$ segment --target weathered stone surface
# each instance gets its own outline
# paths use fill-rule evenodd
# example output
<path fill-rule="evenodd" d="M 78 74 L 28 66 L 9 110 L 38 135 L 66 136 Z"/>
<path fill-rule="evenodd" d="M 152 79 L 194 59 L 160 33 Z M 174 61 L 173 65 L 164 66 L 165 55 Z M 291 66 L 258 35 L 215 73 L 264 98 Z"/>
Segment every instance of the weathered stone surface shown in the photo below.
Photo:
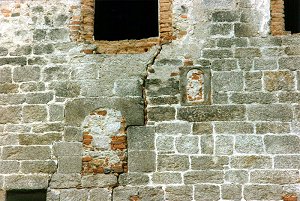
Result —
<path fill-rule="evenodd" d="M 34 66 L 24 66 L 22 67 L 15 67 L 13 71 L 13 80 L 16 82 L 36 81 L 39 81 L 40 77 L 41 71 L 40 67 Z"/>
<path fill-rule="evenodd" d="M 236 140 L 235 149 L 238 153 L 255 154 L 260 154 L 264 152 L 263 139 L 261 136 L 243 135 L 239 135 L 241 136 L 236 136 Z"/>
<path fill-rule="evenodd" d="M 28 93 L 26 96 L 26 103 L 31 104 L 46 104 L 52 100 L 53 100 L 53 93 L 51 92 L 47 93 Z"/>
<path fill-rule="evenodd" d="M 127 133 L 128 148 L 130 151 L 137 150 L 135 151 L 146 150 L 154 150 L 155 145 L 154 147 L 155 141 L 154 143 L 155 137 L 155 127 L 148 127 L 142 126 L 138 127 L 134 126 L 128 128 Z"/>
<path fill-rule="evenodd" d="M 194 196 L 196 200 L 211 201 L 216 201 L 220 199 L 220 187 L 216 185 L 203 184 L 201 185 L 196 185 L 195 188 L 195 194 Z"/>
<path fill-rule="evenodd" d="M 228 96 L 227 92 L 218 92 L 214 91 L 213 94 L 212 100 L 213 98 L 213 104 L 226 104 L 230 103 L 228 101 Z"/>
<path fill-rule="evenodd" d="M 8 64 L 7 65 L 19 66 L 19 65 L 23 66 L 26 65 L 27 61 L 26 57 L 9 57 L 5 58 L 0 58 L 0 66 Z"/>
<path fill-rule="evenodd" d="M 180 155 L 158 155 L 157 160 L 157 167 L 158 171 L 184 171 L 189 169 L 189 160 L 188 156 Z"/>
<path fill-rule="evenodd" d="M 31 131 L 31 127 L 30 125 L 26 125 L 10 124 L 6 124 L 5 127 L 5 132 L 20 133 L 27 133 Z M 2 133 L 1 129 L 0 130 Z"/>
<path fill-rule="evenodd" d="M 268 156 L 260 156 L 253 155 L 249 156 L 232 156 L 230 160 L 230 166 L 235 169 L 271 169 L 272 167 L 272 158 Z"/>
<path fill-rule="evenodd" d="M 24 95 L 22 94 L 0 94 L 0 105 L 7 105 L 11 104 L 12 105 L 21 104 L 25 102 L 25 100 L 26 100 Z"/>
<path fill-rule="evenodd" d="M 98 174 L 96 175 L 87 175 L 82 177 L 82 181 L 81 182 L 83 187 L 87 188 L 88 187 L 112 187 L 117 185 L 117 178 L 115 175 L 109 174 Z"/>
<path fill-rule="evenodd" d="M 213 130 L 213 127 L 211 123 L 203 122 L 199 123 L 194 123 L 193 126 L 193 134 L 199 135 L 206 134 L 212 134 Z"/>
<path fill-rule="evenodd" d="M 47 111 L 46 106 L 40 105 L 27 105 L 23 107 L 23 121 L 27 123 L 34 122 L 42 121 L 46 121 L 47 117 Z"/>
<path fill-rule="evenodd" d="M 49 176 L 47 175 L 20 175 L 16 174 L 18 175 L 9 175 L 5 176 L 5 179 L 4 188 L 8 190 L 25 189 L 47 189 L 48 185 Z"/>
<path fill-rule="evenodd" d="M 228 182 L 238 184 L 243 184 L 248 182 L 248 171 L 246 170 L 229 170 L 225 172 L 225 181 Z"/>
<path fill-rule="evenodd" d="M 52 82 L 49 87 L 51 89 L 55 90 L 55 92 L 56 96 L 63 97 L 75 97 L 79 95 L 80 93 L 80 86 L 77 82 L 71 81 L 55 81 L 57 82 Z"/>
<path fill-rule="evenodd" d="M 7 174 L 18 173 L 20 168 L 19 167 L 20 165 L 18 161 L 0 161 L 0 173 L 3 174 Z"/>
<path fill-rule="evenodd" d="M 61 156 L 59 157 L 58 158 L 58 173 L 66 174 L 71 173 L 80 173 L 82 168 L 82 157 L 80 156 Z"/>
<path fill-rule="evenodd" d="M 251 37 L 256 36 L 258 32 L 257 33 L 257 28 L 252 25 L 253 24 L 247 23 L 235 23 L 234 26 L 234 33 L 236 37 Z"/>
<path fill-rule="evenodd" d="M 161 121 L 174 120 L 175 118 L 175 112 L 176 112 L 174 107 L 150 107 L 152 108 L 148 108 L 148 120 L 151 121 Z"/>
<path fill-rule="evenodd" d="M 179 102 L 179 101 L 178 97 L 174 96 L 163 96 L 161 97 L 151 97 L 147 98 L 147 102 L 152 105 L 167 105 L 178 104 Z"/>
<path fill-rule="evenodd" d="M 293 170 L 257 170 L 250 173 L 250 181 L 254 183 L 269 184 L 285 184 L 298 183 L 299 181 L 298 174 L 299 176 L 299 171 Z"/>
<path fill-rule="evenodd" d="M 165 191 L 166 195 L 166 199 L 168 200 L 177 201 L 188 200 L 192 200 L 193 194 L 193 190 L 192 186 L 169 186 L 171 187 L 166 187 Z"/>
<path fill-rule="evenodd" d="M 3 47 L 0 47 L 0 56 L 6 56 L 8 53 L 8 49 Z"/>
<path fill-rule="evenodd" d="M 204 121 L 227 121 L 238 120 L 242 120 L 246 117 L 244 117 L 246 111 L 244 106 L 228 105 L 224 106 L 207 106 L 187 107 L 182 107 L 178 109 L 178 119 L 189 121 L 201 122 Z"/>
<path fill-rule="evenodd" d="M 51 145 L 56 141 L 60 141 L 62 138 L 62 134 L 60 133 L 48 133 L 46 134 L 20 134 L 19 137 L 19 141 L 20 145 Z"/>
<path fill-rule="evenodd" d="M 4 200 L 3 201 L 6 199 L 6 192 L 4 190 L 0 190 L 0 200 Z M 2 183 L 2 182 L 1 181 L 1 183 Z M 2 185 L 1 184 L 1 186 L 2 186 Z"/>
<path fill-rule="evenodd" d="M 56 171 L 57 167 L 56 162 L 54 161 L 22 161 L 21 164 L 20 170 L 21 172 L 26 174 L 31 173 L 46 173 L 52 174 Z"/>
<path fill-rule="evenodd" d="M 212 24 L 212 26 L 210 28 L 210 34 L 213 35 L 221 36 L 224 35 L 222 36 L 230 35 L 231 31 L 232 33 L 233 28 L 232 24 L 228 23 L 224 23 L 220 24 L 221 23 L 215 23 L 217 24 Z"/>
<path fill-rule="evenodd" d="M 225 71 L 236 70 L 238 68 L 237 61 L 232 59 L 218 59 L 220 60 L 215 60 L 212 62 L 211 69 L 215 71 Z"/>
<path fill-rule="evenodd" d="M 35 133 L 52 132 L 59 132 L 64 131 L 64 125 L 61 123 L 38 123 L 40 124 L 35 124 L 31 127 L 33 127 L 32 130 Z"/>
<path fill-rule="evenodd" d="M 185 136 L 181 137 L 177 137 L 175 141 L 175 145 L 178 152 L 184 154 L 195 154 L 199 153 L 199 137 L 197 136 Z"/>
<path fill-rule="evenodd" d="M 280 46 L 282 45 L 282 41 L 280 37 L 263 37 L 265 38 L 257 37 L 251 37 L 253 38 L 249 38 L 249 41 L 251 46 L 268 47 Z"/>
<path fill-rule="evenodd" d="M 41 91 L 45 90 L 45 83 L 41 82 L 28 82 L 24 83 L 21 83 L 20 86 L 20 90 L 23 92 L 34 92 Z"/>
<path fill-rule="evenodd" d="M 260 91 L 262 88 L 262 72 L 247 72 L 244 74 L 245 80 L 245 86 L 246 84 L 245 90 L 248 91 Z"/>
<path fill-rule="evenodd" d="M 206 59 L 212 58 L 210 59 L 215 58 L 230 58 L 234 55 L 233 54 L 232 50 L 228 49 L 206 49 L 202 51 L 202 54 L 203 58 L 208 58 Z"/>
<path fill-rule="evenodd" d="M 300 57 L 283 57 L 278 60 L 279 68 L 280 69 L 285 69 L 293 71 L 295 70 L 299 70 L 300 61 Z"/>
<path fill-rule="evenodd" d="M 54 143 L 53 148 L 53 152 L 55 156 L 77 156 L 81 155 L 82 149 L 82 144 L 78 142 L 57 142 L 59 143 Z"/>
<path fill-rule="evenodd" d="M 230 98 L 230 99 L 232 103 L 241 104 L 253 104 L 251 103 L 266 104 L 275 103 L 277 102 L 277 98 L 275 94 L 270 93 L 258 92 L 254 92 L 252 93 L 233 93 Z"/>
<path fill-rule="evenodd" d="M 17 47 L 14 52 L 11 52 L 10 55 L 13 56 L 17 56 L 30 55 L 32 51 L 32 47 L 29 45 L 25 45 L 23 46 Z"/>
<path fill-rule="evenodd" d="M 33 48 L 33 54 L 38 55 L 46 54 L 50 54 L 54 52 L 54 48 L 53 44 L 41 44 L 37 45 L 34 45 Z"/>
<path fill-rule="evenodd" d="M 21 119 L 21 107 L 17 106 L 13 106 L 5 107 L 0 106 L 0 114 L 1 114 L 0 118 L 0 122 L 1 124 L 10 123 L 18 123 Z"/>
<path fill-rule="evenodd" d="M 214 72 L 212 78 L 212 86 L 215 91 L 241 91 L 243 88 L 243 76 L 241 72 Z"/>
<path fill-rule="evenodd" d="M 259 48 L 236 48 L 235 51 L 235 57 L 238 58 L 245 58 L 249 57 L 247 58 L 261 57 L 261 52 Z"/>
<path fill-rule="evenodd" d="M 2 148 L 2 159 L 7 160 L 45 160 L 50 159 L 51 155 L 51 151 L 49 146 L 7 146 Z"/>
<path fill-rule="evenodd" d="M 291 154 L 300 153 L 300 140 L 299 136 L 293 135 L 283 135 L 279 136 L 273 135 L 268 135 L 264 137 L 264 143 L 266 148 L 266 152 L 272 154 Z"/>
<path fill-rule="evenodd" d="M 173 153 L 175 152 L 175 148 L 174 144 L 175 138 L 174 136 L 158 135 L 160 136 L 157 136 L 156 141 L 156 150 L 160 152 Z"/>
<path fill-rule="evenodd" d="M 223 172 L 221 171 L 207 170 L 203 170 L 201 171 L 191 171 L 184 173 L 184 183 L 187 184 L 194 184 L 209 183 L 213 183 L 218 184 L 223 182 Z"/>
<path fill-rule="evenodd" d="M 90 193 L 90 201 L 111 201 L 112 197 L 112 191 L 108 189 L 104 188 L 98 188 L 90 190 L 89 195 Z"/>
<path fill-rule="evenodd" d="M 64 188 L 73 188 L 79 186 L 81 182 L 81 175 L 79 174 L 62 174 L 56 173 L 52 175 L 50 183 L 50 187 L 53 188 L 59 188 L 57 189 Z"/>
<path fill-rule="evenodd" d="M 282 103 L 299 103 L 300 101 L 300 93 L 296 92 L 283 92 L 279 93 L 279 102 Z"/>
<path fill-rule="evenodd" d="M 63 189 L 65 190 L 61 190 L 60 196 L 60 200 L 76 201 L 80 201 L 87 200 L 88 198 L 88 191 L 84 189 Z"/>
<path fill-rule="evenodd" d="M 294 76 L 292 72 L 286 71 L 277 71 L 275 72 L 264 72 L 264 82 L 265 86 L 264 86 L 267 91 L 281 91 L 279 90 L 288 91 L 295 90 Z"/>
<path fill-rule="evenodd" d="M 113 90 L 115 95 L 120 96 L 142 96 L 142 87 L 140 81 L 135 79 L 126 79 L 122 80 L 119 80 L 115 81 L 114 85 L 114 89 Z"/>
<path fill-rule="evenodd" d="M 131 185 L 133 186 L 146 185 L 149 183 L 149 176 L 145 174 L 139 173 L 124 173 L 119 175 L 118 181 L 122 186 Z"/>
<path fill-rule="evenodd" d="M 158 123 L 156 127 L 156 133 L 160 133 L 169 135 L 186 134 L 190 134 L 191 132 L 191 123 L 183 122 L 177 122 L 175 123 Z"/>
<path fill-rule="evenodd" d="M 204 135 L 202 136 L 201 137 L 200 141 L 201 153 L 204 154 L 213 154 L 214 150 L 214 141 L 215 141 L 213 136 L 211 135 Z"/>
<path fill-rule="evenodd" d="M 49 33 L 48 34 L 48 35 L 50 39 L 50 40 L 55 41 L 69 41 L 69 31 L 66 29 L 60 28 L 58 29 L 51 29 Z"/>
<path fill-rule="evenodd" d="M 228 47 L 226 48 L 235 47 L 233 46 L 238 47 L 246 47 L 248 44 L 248 42 L 246 38 L 220 38 L 217 43 L 217 46 L 220 47 L 225 47 L 223 48 Z"/>
<path fill-rule="evenodd" d="M 244 122 L 216 122 L 215 125 L 215 132 L 219 134 L 251 134 L 255 131 L 254 130 L 253 126 L 254 127 L 252 123 Z"/>
<path fill-rule="evenodd" d="M 282 186 L 278 185 L 245 185 L 244 190 L 244 196 L 246 200 L 281 200 L 282 196 L 282 190 L 283 192 Z"/>
<path fill-rule="evenodd" d="M 300 156 L 296 155 L 279 155 L 274 157 L 274 167 L 277 169 L 300 169 Z"/>
<path fill-rule="evenodd" d="M 43 57 L 38 56 L 30 58 L 28 60 L 28 65 L 43 65 L 47 64 L 47 60 Z"/>
<path fill-rule="evenodd" d="M 254 70 L 274 70 L 278 69 L 277 62 L 275 59 L 270 59 L 258 58 L 260 59 L 255 59 L 254 62 Z"/>
<path fill-rule="evenodd" d="M 191 156 L 191 166 L 192 170 L 221 170 L 230 163 L 228 157 L 224 156 Z"/>
<path fill-rule="evenodd" d="M 141 201 L 160 201 L 164 199 L 164 194 L 162 189 L 160 188 L 162 187 L 139 187 L 141 188 L 135 187 L 130 187 L 126 186 L 128 187 L 118 187 L 114 189 L 113 194 L 113 200 L 116 201 L 121 201 L 133 199 L 135 197 L 139 199 Z"/>
<path fill-rule="evenodd" d="M 241 200 L 242 198 L 242 187 L 241 185 L 231 184 L 224 184 L 221 186 L 222 198 L 222 199 L 229 200 Z"/>
<path fill-rule="evenodd" d="M 256 124 L 256 132 L 257 134 L 261 134 L 274 133 L 272 134 L 290 133 L 291 127 L 289 123 L 275 122 L 277 123 L 271 122 L 260 122 Z"/>
<path fill-rule="evenodd" d="M 240 17 L 238 13 L 234 11 L 217 11 L 212 14 L 212 20 L 216 22 L 233 22 L 238 21 Z"/>
<path fill-rule="evenodd" d="M 182 184 L 182 177 L 180 173 L 153 173 L 152 180 L 154 184 Z"/>
<path fill-rule="evenodd" d="M 0 83 L 11 83 L 12 81 L 12 74 L 11 70 L 12 71 L 10 67 L 0 67 L 0 75 L 1 75 L 0 79 Z M 1 49 L 0 51 L 1 53 Z"/>
<path fill-rule="evenodd" d="M 291 106 L 289 105 L 269 104 L 271 105 L 252 105 L 247 107 L 247 111 L 249 120 L 254 121 L 281 121 L 285 122 L 290 121 L 293 119 L 293 114 Z"/>
<path fill-rule="evenodd" d="M 151 172 L 155 170 L 155 155 L 154 151 L 129 151 L 128 154 L 128 167 L 131 172 Z"/>
<path fill-rule="evenodd" d="M 63 121 L 64 117 L 64 106 L 62 105 L 56 105 L 52 104 L 54 105 L 49 105 L 49 117 L 50 121 Z"/>
<path fill-rule="evenodd" d="M 179 81 L 173 78 L 167 80 L 153 79 L 149 79 L 145 80 L 145 85 L 147 92 L 148 96 L 152 97 L 153 96 L 171 95 L 175 95 L 180 93 L 179 88 Z"/>
<path fill-rule="evenodd" d="M 234 141 L 234 137 L 232 136 L 222 135 L 218 135 L 216 136 L 215 149 L 215 154 L 220 155 L 231 155 L 233 153 Z"/>
<path fill-rule="evenodd" d="M 81 129 L 76 127 L 65 127 L 64 132 L 64 140 L 68 142 L 75 141 L 75 142 L 82 141 L 83 135 Z"/>

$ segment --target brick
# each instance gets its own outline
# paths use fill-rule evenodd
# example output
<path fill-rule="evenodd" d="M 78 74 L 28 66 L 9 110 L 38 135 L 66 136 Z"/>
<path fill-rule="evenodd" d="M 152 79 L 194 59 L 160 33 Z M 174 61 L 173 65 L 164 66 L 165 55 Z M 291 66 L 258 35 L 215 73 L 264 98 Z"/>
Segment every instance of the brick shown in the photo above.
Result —
<path fill-rule="evenodd" d="M 215 105 L 211 106 L 206 106 L 188 107 L 184 107 L 178 108 L 178 119 L 183 120 L 194 122 L 211 121 L 227 121 L 242 120 L 246 117 L 244 117 L 246 111 L 244 106 L 229 105 L 223 106 L 218 106 Z"/>
<path fill-rule="evenodd" d="M 155 155 L 154 151 L 129 151 L 128 154 L 128 167 L 131 172 L 153 172 L 155 168 Z"/>
<path fill-rule="evenodd" d="M 254 136 L 242 135 L 238 135 L 240 136 L 236 136 L 236 141 L 235 148 L 236 152 L 240 153 L 251 154 L 260 154 L 264 152 L 263 142 L 263 138 L 260 136 Z"/>
<path fill-rule="evenodd" d="M 289 123 L 285 123 L 277 122 L 276 123 L 272 122 L 260 122 L 256 124 L 256 133 L 259 134 L 265 134 L 269 133 L 278 134 L 290 133 L 290 125 Z"/>
<path fill-rule="evenodd" d="M 259 156 L 251 155 L 249 156 L 232 156 L 230 160 L 230 164 L 231 168 L 238 169 L 271 169 L 272 167 L 272 158 L 267 156 Z"/>
<path fill-rule="evenodd" d="M 64 174 L 54 173 L 52 176 L 49 186 L 52 188 L 58 189 L 63 188 L 74 188 L 80 185 L 81 183 L 81 175 L 79 174 Z"/>
<path fill-rule="evenodd" d="M 268 91 L 277 91 L 281 90 L 286 91 L 290 91 L 295 89 L 294 76 L 292 72 L 286 71 L 278 71 L 276 72 L 264 72 L 264 77 L 265 89 Z"/>
<path fill-rule="evenodd" d="M 158 171 L 184 171 L 189 169 L 189 160 L 188 156 L 180 155 L 158 155 L 157 158 L 157 167 Z"/>
<path fill-rule="evenodd" d="M 220 199 L 220 187 L 216 185 L 204 184 L 200 185 L 195 185 L 195 191 L 194 196 L 196 200 L 211 201 L 215 201 Z"/>
<path fill-rule="evenodd" d="M 222 198 L 222 199 L 229 200 L 241 200 L 242 198 L 242 187 L 241 185 L 231 184 L 224 184 L 221 186 Z"/>
<path fill-rule="evenodd" d="M 223 171 L 204 170 L 202 171 L 191 171 L 184 173 L 184 183 L 187 184 L 195 184 L 208 183 L 212 183 L 219 184 L 223 182 Z"/>
<path fill-rule="evenodd" d="M 51 155 L 50 147 L 48 146 L 5 146 L 7 147 L 3 147 L 2 154 L 2 159 L 5 160 L 45 160 L 50 159 Z"/>
<path fill-rule="evenodd" d="M 138 127 L 129 127 L 127 131 L 128 147 L 129 150 L 154 150 L 155 130 L 155 128 L 153 127 L 147 127 L 142 126 Z"/>
<path fill-rule="evenodd" d="M 221 170 L 230 163 L 228 157 L 224 156 L 191 156 L 191 166 L 192 170 Z"/>
<path fill-rule="evenodd" d="M 166 200 L 178 201 L 187 200 L 192 200 L 193 198 L 193 190 L 192 186 L 167 186 L 165 190 Z"/>
<path fill-rule="evenodd" d="M 116 186 L 117 182 L 117 178 L 115 175 L 109 174 L 99 174 L 95 175 L 87 175 L 82 177 L 82 187 L 86 188 L 95 187 L 110 187 Z"/>
<path fill-rule="evenodd" d="M 248 171 L 246 170 L 227 170 L 225 173 L 225 182 L 227 182 L 237 184 L 243 184 L 248 182 Z"/>
<path fill-rule="evenodd" d="M 298 177 L 299 171 L 293 170 L 257 170 L 250 173 L 250 182 L 264 184 L 289 184 L 298 183 Z"/>
<path fill-rule="evenodd" d="M 214 74 L 213 72 L 212 82 L 212 86 L 215 91 L 241 91 L 243 88 L 243 77 L 242 72 L 215 72 Z"/>
<path fill-rule="evenodd" d="M 201 153 L 204 154 L 213 154 L 214 150 L 214 139 L 212 135 L 204 135 L 202 136 L 201 137 L 200 141 Z"/>
<path fill-rule="evenodd" d="M 199 140 L 198 136 L 185 136 L 181 137 L 177 137 L 175 141 L 176 150 L 180 153 L 183 154 L 195 154 L 199 153 Z"/>
<path fill-rule="evenodd" d="M 247 108 L 247 111 L 249 120 L 254 121 L 280 121 L 285 122 L 293 120 L 292 109 L 289 105 L 271 104 L 269 105 L 260 105 L 252 106 L 252 105 Z"/>
<path fill-rule="evenodd" d="M 21 107 L 17 106 L 13 106 L 5 107 L 0 106 L 0 114 L 1 114 L 0 118 L 0 122 L 1 124 L 12 123 L 16 123 L 20 122 L 21 118 Z"/>
<path fill-rule="evenodd" d="M 48 185 L 48 181 L 49 179 L 48 175 L 20 175 L 16 174 L 18 175 L 9 175 L 5 176 L 5 181 L 4 186 L 6 190 L 29 189 L 47 189 Z"/>
<path fill-rule="evenodd" d="M 244 196 L 246 200 L 281 200 L 282 194 L 282 190 L 283 192 L 282 186 L 278 185 L 245 185 L 244 190 Z"/>
<path fill-rule="evenodd" d="M 147 108 L 148 112 L 148 120 L 151 121 L 163 121 L 174 120 L 175 118 L 175 108 L 173 107 L 149 107 L 151 108 Z"/>
<path fill-rule="evenodd" d="M 216 136 L 215 149 L 215 154 L 218 155 L 231 155 L 233 153 L 234 141 L 234 137 L 232 136 L 222 135 L 218 135 Z"/>
<path fill-rule="evenodd" d="M 182 177 L 180 173 L 153 173 L 152 180 L 154 184 L 181 184 L 182 182 Z"/>
<path fill-rule="evenodd" d="M 89 193 L 90 194 L 89 198 L 90 196 L 90 201 L 111 201 L 112 197 L 112 191 L 108 189 L 104 188 L 98 188 L 94 189 L 91 189 Z"/>
<path fill-rule="evenodd" d="M 282 135 L 278 136 L 274 135 L 266 135 L 264 138 L 264 143 L 266 148 L 266 152 L 272 154 L 291 154 L 300 153 L 300 140 L 298 136 L 294 135 Z"/>
<path fill-rule="evenodd" d="M 20 170 L 21 172 L 26 174 L 35 173 L 39 173 L 52 174 L 56 172 L 57 166 L 55 162 L 56 161 L 22 161 L 21 164 Z"/>

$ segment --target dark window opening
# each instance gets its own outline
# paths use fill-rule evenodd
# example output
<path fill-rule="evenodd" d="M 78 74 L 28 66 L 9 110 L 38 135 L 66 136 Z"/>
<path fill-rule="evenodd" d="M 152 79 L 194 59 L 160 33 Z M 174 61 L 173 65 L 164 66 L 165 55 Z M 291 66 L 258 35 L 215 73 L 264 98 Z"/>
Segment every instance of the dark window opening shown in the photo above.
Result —
<path fill-rule="evenodd" d="M 284 5 L 285 9 L 284 13 L 285 17 L 285 30 L 287 31 L 291 31 L 291 33 L 300 33 L 300 0 L 284 0 Z"/>
<path fill-rule="evenodd" d="M 95 40 L 105 40 L 112 41 L 116 40 L 135 39 L 140 39 L 159 36 L 158 13 L 158 0 L 95 0 L 95 8 L 94 31 L 94 36 Z"/>
<path fill-rule="evenodd" d="M 46 201 L 46 197 L 47 191 L 45 190 L 11 190 L 6 192 L 6 201 Z"/>

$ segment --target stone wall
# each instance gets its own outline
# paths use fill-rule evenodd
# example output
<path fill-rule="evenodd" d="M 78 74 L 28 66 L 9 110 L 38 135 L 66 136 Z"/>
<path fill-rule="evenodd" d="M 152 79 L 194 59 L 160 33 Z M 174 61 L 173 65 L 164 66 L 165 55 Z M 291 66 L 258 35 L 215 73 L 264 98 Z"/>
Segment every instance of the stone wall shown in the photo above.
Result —
<path fill-rule="evenodd" d="M 0 1 L 0 188 L 0 199 L 4 200 L 5 191 L 23 189 L 47 189 L 47 201 L 140 200 L 144 201 L 221 200 L 287 200 L 300 195 L 299 176 L 300 161 L 299 114 L 300 39 L 298 35 L 272 36 L 269 32 L 270 15 L 265 12 L 272 3 L 264 1 L 212 0 L 195 1 L 174 0 L 172 4 L 173 30 L 176 37 L 172 42 L 155 46 L 141 54 L 90 54 L 95 45 L 84 42 L 73 42 L 76 27 L 81 27 L 73 21 L 81 22 L 81 0 L 32 1 L 28 0 L 7 1 Z"/>

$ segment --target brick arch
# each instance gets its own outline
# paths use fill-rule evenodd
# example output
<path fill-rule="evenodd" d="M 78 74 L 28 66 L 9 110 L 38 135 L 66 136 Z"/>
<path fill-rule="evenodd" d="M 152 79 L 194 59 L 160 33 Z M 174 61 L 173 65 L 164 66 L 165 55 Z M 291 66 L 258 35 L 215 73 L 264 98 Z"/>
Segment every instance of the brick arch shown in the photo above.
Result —
<path fill-rule="evenodd" d="M 82 168 L 82 175 L 93 174 L 108 174 L 112 173 L 117 174 L 121 174 L 128 171 L 127 164 L 127 147 L 126 126 L 126 122 L 125 118 L 120 111 L 114 109 L 104 108 L 100 108 L 95 110 L 85 117 L 81 127 L 83 135 L 83 145 Z"/>

